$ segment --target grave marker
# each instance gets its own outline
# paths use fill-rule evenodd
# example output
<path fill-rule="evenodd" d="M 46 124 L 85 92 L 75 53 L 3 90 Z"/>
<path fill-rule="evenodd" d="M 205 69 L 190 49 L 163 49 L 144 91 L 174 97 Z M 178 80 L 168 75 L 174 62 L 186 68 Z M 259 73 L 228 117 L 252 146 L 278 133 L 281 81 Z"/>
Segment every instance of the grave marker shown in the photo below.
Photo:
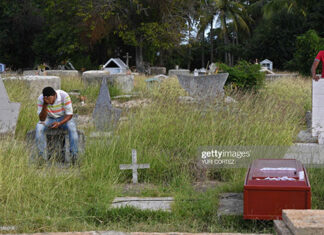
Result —
<path fill-rule="evenodd" d="M 7 92 L 3 83 L 2 79 L 0 77 L 0 134 L 14 134 L 15 132 L 16 125 L 18 118 L 20 108 L 20 104 L 18 103 L 14 103 L 10 102 Z"/>
<path fill-rule="evenodd" d="M 133 57 L 128 55 L 130 54 L 127 52 L 125 57 L 124 55 L 123 58 L 126 58 L 126 64 L 129 68 L 129 59 L 130 59 Z"/>
<path fill-rule="evenodd" d="M 210 75 L 200 75 L 196 76 L 190 75 L 182 75 L 178 74 L 177 76 L 180 84 L 189 94 L 192 97 L 200 99 L 213 99 L 217 97 L 218 96 L 223 96 L 224 94 L 224 90 L 223 88 L 227 79 L 229 74 L 227 73 L 218 73 L 220 74 Z"/>
<path fill-rule="evenodd" d="M 107 86 L 107 82 L 105 77 L 102 81 L 102 82 L 99 95 L 93 113 L 94 123 L 97 131 L 102 131 L 110 129 L 113 129 L 114 126 L 116 126 L 119 119 L 121 115 L 122 110 L 117 108 L 114 108 L 111 103 L 111 100 L 109 90 Z"/>
<path fill-rule="evenodd" d="M 145 169 L 150 168 L 150 164 L 137 164 L 137 153 L 135 149 L 133 149 L 132 152 L 132 164 L 121 164 L 120 166 L 120 170 L 132 170 L 132 174 L 133 176 L 132 180 L 134 184 L 137 183 L 138 183 L 138 174 L 137 170 L 140 169 Z"/>

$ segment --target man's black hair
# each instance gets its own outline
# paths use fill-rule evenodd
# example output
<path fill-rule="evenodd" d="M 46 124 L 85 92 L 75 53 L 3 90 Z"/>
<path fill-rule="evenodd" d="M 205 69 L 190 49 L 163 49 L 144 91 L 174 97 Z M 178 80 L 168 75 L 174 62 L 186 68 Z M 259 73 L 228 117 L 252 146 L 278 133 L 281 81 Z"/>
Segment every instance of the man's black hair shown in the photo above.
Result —
<path fill-rule="evenodd" d="M 45 87 L 42 92 L 44 97 L 45 95 L 46 97 L 50 96 L 54 96 L 56 94 L 55 90 L 51 87 Z"/>

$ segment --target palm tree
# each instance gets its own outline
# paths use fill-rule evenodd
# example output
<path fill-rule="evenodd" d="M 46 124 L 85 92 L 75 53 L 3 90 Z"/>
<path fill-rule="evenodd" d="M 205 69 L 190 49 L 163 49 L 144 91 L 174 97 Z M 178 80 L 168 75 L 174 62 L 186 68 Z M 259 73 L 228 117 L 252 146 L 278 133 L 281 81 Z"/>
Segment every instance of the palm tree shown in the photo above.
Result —
<path fill-rule="evenodd" d="M 221 31 L 221 36 L 224 41 L 225 47 L 231 43 L 230 38 L 230 33 L 233 33 L 234 42 L 238 43 L 238 35 L 239 29 L 249 33 L 250 31 L 248 24 L 251 19 L 247 14 L 245 6 L 236 0 L 213 0 L 215 5 L 214 6 L 216 10 L 215 14 L 217 18 L 216 21 L 220 27 Z M 226 50 L 225 55 L 225 62 L 229 65 L 233 65 L 233 58 L 230 52 Z M 230 23 L 232 26 L 234 32 L 230 32 L 229 27 Z"/>

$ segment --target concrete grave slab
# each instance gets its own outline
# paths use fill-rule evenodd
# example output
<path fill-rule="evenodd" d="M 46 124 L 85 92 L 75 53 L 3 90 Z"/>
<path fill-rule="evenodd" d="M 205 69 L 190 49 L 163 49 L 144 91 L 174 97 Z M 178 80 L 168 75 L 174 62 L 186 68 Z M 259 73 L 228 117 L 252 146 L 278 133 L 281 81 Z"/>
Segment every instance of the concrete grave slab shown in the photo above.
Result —
<path fill-rule="evenodd" d="M 82 74 L 82 80 L 85 84 L 89 85 L 94 84 L 101 84 L 102 80 L 102 79 L 106 78 L 109 85 L 111 85 L 115 86 L 123 92 L 128 93 L 132 91 L 134 87 L 134 75 L 130 74 L 111 74 L 107 71 L 98 70 L 94 70 L 92 71 L 87 71 Z"/>
<path fill-rule="evenodd" d="M 277 235 L 293 235 L 293 234 L 287 226 L 282 220 L 275 220 L 273 221 L 274 223 L 274 228 L 276 232 Z"/>
<path fill-rule="evenodd" d="M 13 103 L 9 101 L 9 98 L 5 87 L 1 78 L 0 79 L 0 135 L 4 135 L 9 134 L 14 135 L 18 118 L 19 115 L 20 105 L 19 103 Z"/>
<path fill-rule="evenodd" d="M 324 210 L 283 210 L 282 214 L 283 220 L 292 233 L 297 235 L 305 235 L 324 234 Z"/>
<path fill-rule="evenodd" d="M 168 71 L 168 75 L 171 76 L 184 75 L 188 75 L 190 74 L 190 70 L 186 69 L 172 69 Z"/>
<path fill-rule="evenodd" d="M 46 73 L 49 76 L 57 76 L 61 78 L 65 77 L 72 78 L 81 78 L 81 74 L 76 70 L 47 70 Z"/>
<path fill-rule="evenodd" d="M 166 67 L 150 67 L 149 72 L 150 75 L 165 74 L 166 74 Z"/>
<path fill-rule="evenodd" d="M 175 200 L 171 197 L 147 197 L 143 198 L 137 197 L 116 197 L 112 203 L 112 208 L 133 207 L 138 208 L 136 209 L 147 210 L 157 211 L 159 210 L 171 212 L 171 206 L 174 201 Z"/>
<path fill-rule="evenodd" d="M 29 95 L 30 93 L 30 98 L 37 98 L 45 87 L 50 86 L 57 90 L 62 88 L 61 87 L 61 81 L 60 77 L 54 76 L 43 76 L 36 75 L 32 76 L 21 76 L 11 77 L 7 77 L 6 80 L 16 80 L 24 83 L 26 87 L 30 90 Z"/>
<path fill-rule="evenodd" d="M 220 195 L 219 203 L 219 207 L 217 213 L 218 216 L 229 215 L 243 215 L 243 193 L 224 193 Z"/>
<path fill-rule="evenodd" d="M 297 143 L 288 148 L 288 152 L 284 155 L 284 159 L 295 159 L 300 161 L 303 165 L 307 166 L 316 167 L 320 167 L 324 165 L 324 145 L 320 145 L 316 143 Z"/>
<path fill-rule="evenodd" d="M 177 75 L 180 84 L 189 94 L 191 96 L 198 99 L 212 99 L 217 97 L 218 96 L 223 96 L 224 94 L 224 90 L 223 88 L 227 79 L 229 74 L 227 73 L 218 73 L 220 74 L 210 75 L 201 75 L 197 76 L 189 75 Z"/>

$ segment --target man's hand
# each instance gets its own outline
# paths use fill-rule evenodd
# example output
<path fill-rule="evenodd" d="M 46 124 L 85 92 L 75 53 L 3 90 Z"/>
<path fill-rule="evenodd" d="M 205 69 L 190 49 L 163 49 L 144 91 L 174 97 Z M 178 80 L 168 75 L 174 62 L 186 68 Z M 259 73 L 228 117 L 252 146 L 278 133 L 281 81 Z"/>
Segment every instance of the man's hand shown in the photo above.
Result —
<path fill-rule="evenodd" d="M 320 76 L 316 75 L 316 76 L 312 78 L 316 81 L 318 81 L 320 78 Z"/>
<path fill-rule="evenodd" d="M 43 99 L 44 102 L 43 105 L 48 105 L 50 102 L 50 97 L 48 97 L 44 96 Z"/>
<path fill-rule="evenodd" d="M 53 124 L 52 122 L 51 128 L 53 129 L 57 129 L 61 124 L 58 122 L 54 122 Z"/>

